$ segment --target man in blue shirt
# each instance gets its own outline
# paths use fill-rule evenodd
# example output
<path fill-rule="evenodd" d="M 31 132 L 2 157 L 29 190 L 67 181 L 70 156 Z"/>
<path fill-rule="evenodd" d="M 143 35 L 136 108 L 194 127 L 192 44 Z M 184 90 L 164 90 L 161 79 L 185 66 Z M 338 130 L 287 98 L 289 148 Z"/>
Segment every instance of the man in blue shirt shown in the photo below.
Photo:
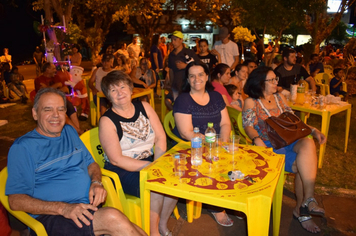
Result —
<path fill-rule="evenodd" d="M 9 204 L 11 209 L 27 212 L 43 224 L 49 235 L 96 235 L 102 234 L 119 235 L 125 234 L 132 235 L 145 235 L 143 231 L 133 224 L 118 210 L 110 207 L 102 208 L 98 207 L 105 199 L 107 194 L 101 183 L 101 172 L 99 166 L 94 161 L 89 152 L 79 138 L 74 128 L 69 125 L 65 125 L 66 115 L 66 101 L 65 94 L 59 90 L 52 88 L 43 88 L 36 95 L 32 112 L 33 117 L 37 122 L 37 127 L 32 131 L 17 139 L 10 149 L 8 156 L 8 177 L 6 185 L 6 193 L 9 197 Z"/>

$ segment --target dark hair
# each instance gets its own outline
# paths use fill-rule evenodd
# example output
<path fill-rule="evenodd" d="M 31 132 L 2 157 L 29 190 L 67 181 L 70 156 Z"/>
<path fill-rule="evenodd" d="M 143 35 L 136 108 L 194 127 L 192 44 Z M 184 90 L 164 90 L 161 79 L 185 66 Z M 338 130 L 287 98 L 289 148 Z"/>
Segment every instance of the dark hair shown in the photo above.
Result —
<path fill-rule="evenodd" d="M 227 64 L 221 63 L 217 65 L 216 65 L 211 74 L 211 81 L 218 80 L 219 80 L 218 74 L 222 75 L 225 74 L 226 70 L 229 68 L 230 68 Z"/>
<path fill-rule="evenodd" d="M 224 86 L 226 89 L 229 95 L 232 97 L 235 92 L 238 88 L 236 85 L 232 84 L 229 84 Z"/>
<path fill-rule="evenodd" d="M 67 109 L 67 107 L 66 96 L 64 92 L 58 89 L 53 88 L 49 87 L 45 87 L 47 88 L 42 88 L 37 92 L 35 97 L 34 99 L 34 103 L 33 108 L 37 111 L 39 100 L 42 96 L 43 95 L 48 93 L 57 94 L 61 96 L 64 102 L 65 109 Z"/>
<path fill-rule="evenodd" d="M 258 65 L 256 62 L 256 61 L 249 59 L 247 60 L 246 60 L 241 64 L 248 66 L 250 62 L 251 63 L 256 63 L 254 64 Z"/>
<path fill-rule="evenodd" d="M 118 48 L 121 49 L 124 45 L 125 43 L 124 42 L 120 42 L 118 45 Z"/>
<path fill-rule="evenodd" d="M 208 81 L 206 82 L 205 89 L 208 91 L 213 91 L 214 89 L 214 88 L 211 83 L 209 76 L 209 69 L 207 65 L 199 60 L 197 61 L 193 61 L 188 64 L 185 69 L 185 77 L 183 81 L 182 92 L 190 92 L 191 87 L 188 81 L 189 71 L 190 68 L 194 66 L 201 66 L 204 70 L 205 74 L 208 76 Z"/>
<path fill-rule="evenodd" d="M 314 57 L 318 57 L 318 54 L 313 53 L 312 55 L 311 53 L 310 60 L 313 60 Z"/>
<path fill-rule="evenodd" d="M 288 58 L 290 54 L 295 53 L 297 52 L 293 49 L 289 48 L 285 48 L 282 53 L 282 57 L 284 60 L 285 57 Z"/>
<path fill-rule="evenodd" d="M 203 41 L 204 42 L 208 45 L 209 45 L 208 40 L 206 39 L 200 39 L 198 44 L 200 45 Z"/>
<path fill-rule="evenodd" d="M 159 38 L 160 40 L 160 35 L 158 34 L 154 34 L 152 38 L 152 45 L 154 45 L 158 46 Z"/>
<path fill-rule="evenodd" d="M 47 69 L 50 68 L 50 67 L 52 63 L 50 62 L 45 62 L 42 67 L 41 70 L 42 73 L 46 72 Z"/>
<path fill-rule="evenodd" d="M 80 46 L 77 44 L 75 44 L 74 43 L 73 48 L 77 48 L 78 51 L 80 51 Z"/>
<path fill-rule="evenodd" d="M 336 76 L 337 73 L 341 70 L 343 69 L 341 68 L 336 68 L 333 70 L 333 74 Z"/>
<path fill-rule="evenodd" d="M 263 92 L 265 88 L 265 83 L 266 77 L 269 71 L 273 71 L 271 67 L 264 66 L 260 67 L 259 67 L 252 71 L 247 80 L 243 89 L 244 91 L 249 97 L 257 99 L 263 97 L 264 97 Z"/>
<path fill-rule="evenodd" d="M 235 76 L 236 72 L 239 72 L 242 68 L 243 67 L 247 67 L 248 69 L 248 66 L 243 64 L 238 64 L 235 68 L 231 73 L 231 76 Z"/>
<path fill-rule="evenodd" d="M 107 98 L 111 101 L 111 99 L 109 95 L 109 91 L 111 87 L 112 86 L 117 85 L 117 87 L 120 83 L 124 83 L 128 85 L 131 91 L 133 90 L 133 83 L 129 75 L 124 72 L 116 70 L 115 70 L 105 75 L 107 76 L 104 76 L 101 82 L 101 87 L 102 91 L 106 97 Z"/>
<path fill-rule="evenodd" d="M 126 65 L 127 63 L 126 64 L 126 59 L 127 59 L 125 55 L 121 54 L 120 54 L 116 57 L 118 58 L 122 61 L 122 65 Z"/>

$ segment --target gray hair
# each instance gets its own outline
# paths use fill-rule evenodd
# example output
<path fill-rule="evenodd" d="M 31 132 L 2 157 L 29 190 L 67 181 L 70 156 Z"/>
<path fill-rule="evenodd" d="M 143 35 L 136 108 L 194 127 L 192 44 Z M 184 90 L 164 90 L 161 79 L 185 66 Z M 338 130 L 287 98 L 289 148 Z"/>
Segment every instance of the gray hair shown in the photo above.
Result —
<path fill-rule="evenodd" d="M 44 88 L 43 88 L 38 91 L 35 97 L 34 102 L 33 108 L 37 111 L 39 101 L 42 95 L 50 93 L 55 94 L 57 94 L 62 97 L 62 98 L 64 102 L 65 109 L 67 109 L 67 106 L 66 97 L 65 93 L 60 90 L 54 88 L 48 87 Z"/>

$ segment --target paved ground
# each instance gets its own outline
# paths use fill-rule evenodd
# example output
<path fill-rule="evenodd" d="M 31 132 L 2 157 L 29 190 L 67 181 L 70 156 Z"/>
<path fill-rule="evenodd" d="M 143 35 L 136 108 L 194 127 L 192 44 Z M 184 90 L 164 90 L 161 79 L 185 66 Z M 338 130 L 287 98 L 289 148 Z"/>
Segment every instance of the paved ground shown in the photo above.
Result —
<path fill-rule="evenodd" d="M 316 197 L 320 205 L 324 207 L 326 211 L 326 218 L 315 218 L 316 222 L 323 231 L 318 235 L 332 236 L 351 235 L 356 235 L 356 198 L 355 193 L 349 192 L 340 196 L 341 190 L 334 190 L 335 195 L 317 195 Z M 184 200 L 178 206 L 182 218 L 178 220 L 172 217 L 169 221 L 169 228 L 173 230 L 175 236 L 198 236 L 202 235 L 206 236 L 229 235 L 247 235 L 246 220 L 240 220 L 231 215 L 231 217 L 234 221 L 234 226 L 230 227 L 223 227 L 217 224 L 209 213 L 204 209 L 200 218 L 190 223 L 184 220 L 186 217 Z M 284 193 L 281 220 L 280 235 L 285 236 L 289 235 L 294 236 L 312 235 L 301 228 L 298 222 L 292 218 L 292 213 L 295 203 L 295 198 L 293 193 L 285 189 Z M 0 133 L 0 170 L 6 165 L 6 158 L 8 150 L 14 139 L 3 137 Z M 26 65 L 19 68 L 20 72 L 25 76 L 25 82 L 30 92 L 33 88 L 33 79 L 35 76 L 35 69 L 33 65 Z M 85 62 L 85 68 L 90 70 L 90 62 Z M 2 112 L 6 112 L 6 109 L 0 109 L 0 119 Z M 19 235 L 18 231 L 14 231 L 12 235 Z M 157 101 L 155 106 L 159 109 L 159 101 Z M 255 226 L 258 227 L 258 221 Z"/>

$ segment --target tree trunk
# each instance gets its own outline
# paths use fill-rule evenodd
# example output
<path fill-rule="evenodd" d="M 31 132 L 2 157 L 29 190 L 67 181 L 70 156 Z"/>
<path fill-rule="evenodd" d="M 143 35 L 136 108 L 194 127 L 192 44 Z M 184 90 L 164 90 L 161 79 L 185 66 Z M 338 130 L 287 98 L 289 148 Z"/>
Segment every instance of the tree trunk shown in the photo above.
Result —
<path fill-rule="evenodd" d="M 47 31 L 48 37 L 49 35 L 50 40 L 52 40 L 54 44 L 54 49 L 53 53 L 57 60 L 58 61 L 62 60 L 61 59 L 60 50 L 58 43 L 58 42 L 54 29 L 49 28 Z M 49 22 L 51 25 L 51 21 L 53 17 L 53 15 L 51 9 L 51 4 L 50 0 L 45 0 L 44 3 L 45 18 L 45 22 Z"/>

